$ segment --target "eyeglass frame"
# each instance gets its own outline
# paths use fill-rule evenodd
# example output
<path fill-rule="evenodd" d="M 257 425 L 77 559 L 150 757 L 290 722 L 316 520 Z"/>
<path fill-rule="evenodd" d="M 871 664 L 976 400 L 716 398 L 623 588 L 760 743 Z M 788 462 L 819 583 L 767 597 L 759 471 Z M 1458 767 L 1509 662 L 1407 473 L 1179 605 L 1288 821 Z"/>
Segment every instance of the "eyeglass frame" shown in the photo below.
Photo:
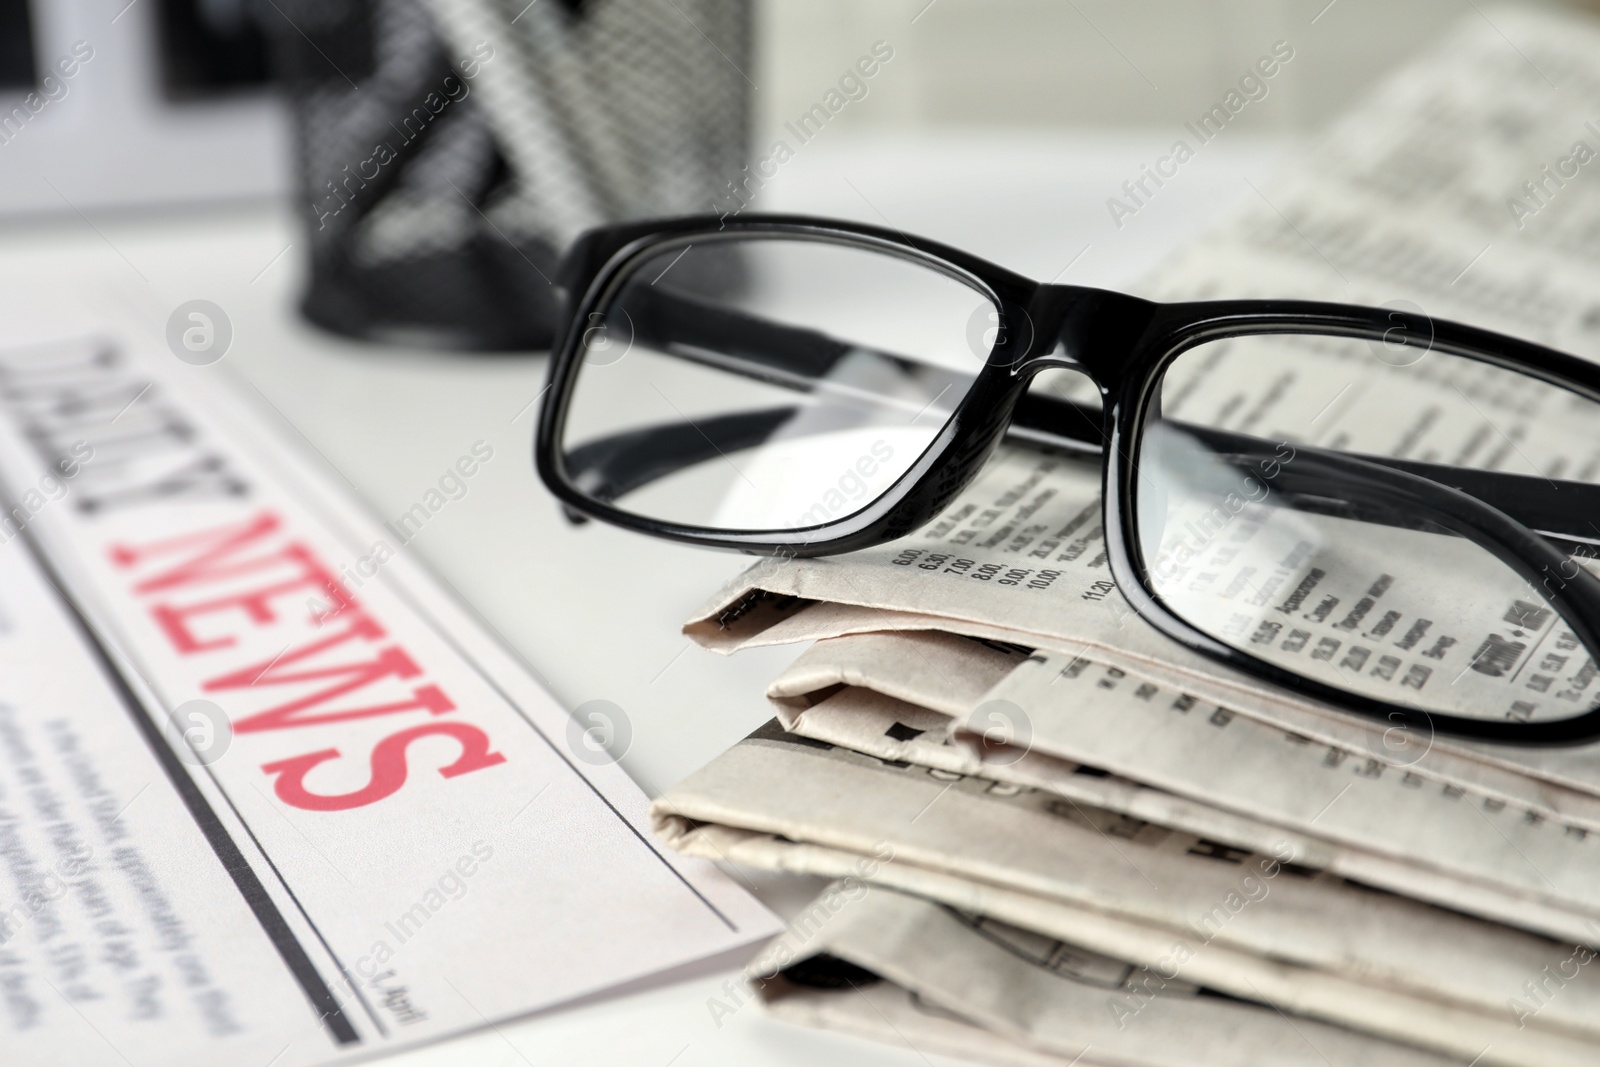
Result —
<path fill-rule="evenodd" d="M 1548 722 L 1510 722 L 1440 714 L 1344 690 L 1245 652 L 1194 626 L 1165 604 L 1150 579 L 1136 520 L 1138 453 L 1157 388 L 1171 362 L 1197 345 L 1241 336 L 1312 334 L 1410 346 L 1414 337 L 1445 353 L 1531 377 L 1600 404 L 1600 366 L 1570 354 L 1479 328 L 1390 308 L 1302 300 L 1250 299 L 1161 303 L 1102 289 L 1039 282 L 951 246 L 874 225 L 797 215 L 751 214 L 734 217 L 688 216 L 612 225 L 580 234 L 561 262 L 558 286 L 565 291 L 566 327 L 553 351 L 533 451 L 540 479 L 571 513 L 668 540 L 758 555 L 797 558 L 847 553 L 899 540 L 930 522 L 976 477 L 1010 427 L 1017 404 L 1036 375 L 1053 368 L 1085 375 L 1101 396 L 1101 516 L 1111 577 L 1136 614 L 1165 636 L 1214 661 L 1325 704 L 1400 728 L 1501 743 L 1566 746 L 1600 737 L 1600 703 L 1580 716 Z M 820 525 L 793 530 L 729 531 L 650 518 L 596 499 L 576 486 L 561 460 L 566 411 L 579 375 L 588 327 L 640 259 L 693 243 L 761 238 L 811 240 L 897 256 L 945 274 L 986 296 L 997 313 L 995 341 L 971 385 L 930 444 L 890 487 L 864 508 Z M 1600 581 L 1578 566 L 1545 593 L 1592 657 L 1600 662 Z M 1569 558 L 1530 532 L 1527 563 L 1546 573 Z M 1455 489 L 1439 486 L 1510 522 L 1503 514 Z"/>

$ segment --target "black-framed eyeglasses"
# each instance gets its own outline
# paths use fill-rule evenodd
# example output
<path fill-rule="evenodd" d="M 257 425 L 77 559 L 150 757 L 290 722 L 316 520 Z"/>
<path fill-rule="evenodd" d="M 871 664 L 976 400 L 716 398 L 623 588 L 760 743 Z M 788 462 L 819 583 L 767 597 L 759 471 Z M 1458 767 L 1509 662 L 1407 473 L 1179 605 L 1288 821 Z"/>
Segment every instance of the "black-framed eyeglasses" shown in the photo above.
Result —
<path fill-rule="evenodd" d="M 568 324 L 553 358 L 535 449 L 540 477 L 573 514 L 680 541 L 753 553 L 806 556 L 861 550 L 911 534 L 940 515 L 1003 442 L 1059 459 L 1048 482 L 1018 488 L 1034 503 L 1053 486 L 1097 489 L 1110 578 L 1141 618 L 1189 648 L 1299 694 L 1397 725 L 1504 742 L 1573 743 L 1600 736 L 1600 582 L 1577 563 L 1600 546 L 1600 366 L 1548 348 L 1414 312 L 1314 302 L 1247 300 L 1161 304 L 1092 288 L 1038 283 L 952 248 L 871 226 L 788 215 L 631 223 L 586 233 L 564 261 Z M 1040 571 L 1094 531 L 1093 517 L 1032 526 L 1016 500 L 995 502 L 1015 527 L 983 542 Z"/>

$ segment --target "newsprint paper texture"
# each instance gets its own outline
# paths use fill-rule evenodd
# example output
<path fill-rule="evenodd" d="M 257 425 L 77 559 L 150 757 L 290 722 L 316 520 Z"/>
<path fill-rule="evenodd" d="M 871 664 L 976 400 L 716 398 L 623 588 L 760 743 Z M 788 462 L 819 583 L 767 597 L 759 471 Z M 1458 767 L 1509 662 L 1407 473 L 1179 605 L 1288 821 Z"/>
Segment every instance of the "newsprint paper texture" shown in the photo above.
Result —
<path fill-rule="evenodd" d="M 1143 289 L 1157 298 L 1306 297 L 1401 307 L 1501 330 L 1593 358 L 1600 353 L 1600 261 L 1588 236 L 1600 234 L 1600 192 L 1591 180 L 1552 178 L 1581 143 L 1600 153 L 1600 31 L 1591 20 L 1495 8 L 1490 21 L 1470 12 L 1457 29 L 1306 151 L 1242 216 L 1173 257 Z M 1036 647 L 1095 655 L 1115 667 L 1141 666 L 1216 702 L 1335 743 L 1361 744 L 1363 727 L 1187 653 L 1136 619 L 1110 583 L 1099 521 L 1096 472 L 1018 449 L 1003 455 L 940 519 L 896 544 L 844 557 L 762 565 L 711 603 L 689 632 L 715 648 L 782 639 L 783 612 L 745 596 L 753 589 L 858 607 L 855 629 L 903 628 L 902 615 L 924 615 L 923 626 L 1028 635 Z M 1600 671 L 1567 648 L 1557 624 L 1519 639 L 1506 602 L 1472 604 L 1461 589 L 1427 589 L 1382 571 L 1380 554 L 1352 544 L 1374 567 L 1346 589 L 1320 589 L 1303 607 L 1307 669 L 1325 647 L 1334 670 L 1360 660 L 1364 678 L 1394 657 L 1393 689 L 1431 677 L 1471 687 L 1512 714 L 1535 716 L 1593 700 Z M 1222 368 L 1216 387 L 1234 389 L 1237 410 L 1251 413 L 1253 433 L 1272 441 L 1325 443 L 1422 459 L 1503 454 L 1504 469 L 1548 471 L 1582 481 L 1600 478 L 1589 427 L 1526 417 L 1511 397 L 1446 391 L 1397 413 L 1390 397 L 1364 393 L 1348 372 L 1308 354 L 1292 389 L 1265 376 L 1243 379 Z M 1470 776 L 1486 788 L 1505 788 L 1477 764 L 1593 796 L 1600 788 L 1600 748 L 1527 750 L 1438 740 L 1426 758 L 1442 774 Z M 1519 649 L 1519 660 L 1495 671 L 1467 670 L 1486 639 Z M 1388 589 L 1368 619 L 1349 617 L 1367 588 Z M 1296 581 L 1270 590 L 1254 577 L 1272 605 L 1289 602 Z M 1232 584 L 1238 575 L 1223 564 L 1216 582 Z"/>
<path fill-rule="evenodd" d="M 888 1043 L 1001 1064 L 1104 1065 L 1138 1064 L 1142 1067 L 1366 1067 L 1444 1067 L 1446 1058 L 1306 1019 L 1292 1021 L 1267 1006 L 1242 1002 L 1180 981 L 1154 980 L 1140 968 L 1030 930 L 851 878 L 831 884 L 746 971 L 770 1012 L 787 1021 L 860 1033 Z"/>
<path fill-rule="evenodd" d="M 787 734 L 758 734 L 659 801 L 655 819 L 680 849 L 899 888 L 1147 968 L 1166 968 L 1221 892 L 1203 865 L 1271 863 L 1287 855 L 1263 908 L 1248 903 L 1180 967 L 1179 980 L 1440 1050 L 1469 1063 L 1593 1063 L 1595 1007 L 1577 1007 L 1600 913 L 1600 746 L 1539 750 L 1403 735 L 1279 692 L 1178 648 L 1134 616 L 1109 579 L 1094 468 L 1021 447 L 1002 449 L 977 482 L 929 526 L 891 545 L 836 558 L 763 562 L 716 596 L 685 630 L 711 649 L 827 639 L 773 687 Z M 1242 216 L 1172 259 L 1142 290 L 1154 298 L 1301 297 L 1374 304 L 1482 325 L 1591 357 L 1600 356 L 1600 187 L 1580 171 L 1600 159 L 1600 37 L 1593 21 L 1498 7 L 1475 12 L 1307 151 L 1280 181 L 1262 184 Z M 1387 544 L 1334 537 L 1344 581 L 1317 586 L 1311 572 L 1259 575 L 1202 538 L 1191 576 L 1239 591 L 1234 621 L 1319 671 L 1358 671 L 1369 685 L 1451 687 L 1519 719 L 1594 703 L 1600 671 L 1560 624 L 1463 570 L 1460 582 L 1425 587 Z M 1454 395 L 1382 396 L 1312 352 L 1291 381 L 1218 370 L 1195 386 L 1250 417 L 1250 431 L 1274 442 L 1324 444 L 1443 462 L 1466 455 L 1518 472 L 1600 481 L 1592 425 L 1528 415 L 1508 397 L 1463 379 Z M 807 988 L 783 993 L 812 1018 L 870 1030 L 860 1009 Z M 905 974 L 880 994 L 913 1033 L 916 991 Z M 984 647 L 937 643 L 952 633 L 994 642 Z M 1448 911 L 1361 887 L 1357 881 L 1446 906 Z M 1010 727 L 1004 745 L 986 743 L 995 719 Z M 882 634 L 923 630 L 926 643 Z M 1049 383 L 1074 398 L 1084 383 Z M 1250 536 L 1248 515 L 1227 533 Z"/>
<path fill-rule="evenodd" d="M 713 599 L 686 632 L 716 650 L 893 630 L 945 631 L 1016 644 L 1040 655 L 990 692 L 933 672 L 926 699 L 886 692 L 962 720 L 985 700 L 1010 700 L 1028 715 L 1032 752 L 1156 787 L 1195 820 L 1231 815 L 1241 840 L 1269 825 L 1324 843 L 1331 867 L 1369 882 L 1554 935 L 1594 944 L 1600 845 L 1600 746 L 1535 750 L 1408 735 L 1300 700 L 1195 656 L 1156 633 L 1132 613 L 1108 579 L 1095 470 L 1059 456 L 1006 447 L 939 520 L 892 545 L 835 558 L 761 563 Z M 1600 352 L 1600 263 L 1588 238 L 1600 232 L 1600 196 L 1592 182 L 1550 176 L 1600 151 L 1600 32 L 1591 21 L 1499 9 L 1467 16 L 1457 31 L 1381 88 L 1234 222 L 1173 259 L 1146 287 L 1157 298 L 1301 296 L 1396 305 L 1493 327 L 1592 356 Z M 1329 666 L 1403 680 L 1456 680 L 1517 714 L 1594 701 L 1600 671 L 1589 657 L 1572 654 L 1563 628 L 1544 619 L 1533 636 L 1516 632 L 1531 615 L 1513 598 L 1472 599 L 1473 582 L 1429 590 L 1385 570 L 1382 550 L 1362 544 L 1361 581 L 1296 602 L 1298 575 L 1258 590 L 1259 634 L 1327 652 Z M 1400 416 L 1339 373 L 1322 380 L 1311 358 L 1294 389 L 1237 376 L 1224 381 L 1270 440 L 1329 442 L 1429 459 L 1492 446 L 1513 467 L 1593 479 L 1600 471 L 1590 428 L 1529 420 L 1491 396 L 1447 399 Z M 1517 662 L 1481 664 L 1474 653 L 1489 641 L 1517 651 Z M 1243 585 L 1217 550 L 1217 582 Z M 1294 611 L 1293 633 L 1278 630 L 1284 610 Z M 1170 803 L 1151 791 L 1128 802 Z"/>
<path fill-rule="evenodd" d="M 1490 1065 L 1590 1064 L 1600 1035 L 1600 986 L 1572 981 L 1533 1009 L 1512 1010 L 1512 998 L 1574 958 L 1573 946 L 1362 887 L 1298 866 L 1289 847 L 1255 855 L 1080 804 L 1045 791 L 891 762 L 789 734 L 775 720 L 653 802 L 656 831 L 681 851 L 774 869 L 856 879 L 920 895 L 1140 966 L 1160 976 Z"/>
<path fill-rule="evenodd" d="M 1597 854 L 1587 834 L 1534 818 L 1487 795 L 1463 790 L 1397 765 L 1396 753 L 1321 746 L 1126 671 L 1079 657 L 1054 656 L 987 641 L 927 631 L 847 635 L 818 641 L 768 687 L 780 720 L 788 730 L 885 758 L 1028 785 L 1246 849 L 1260 852 L 1276 841 L 1290 841 L 1301 864 L 1329 870 L 1360 882 L 1562 939 L 1600 944 Z"/>
<path fill-rule="evenodd" d="M 1372 753 L 1315 746 L 1132 674 L 1079 658 L 1036 673 L 1049 658 L 995 643 L 931 632 L 851 635 L 819 641 L 770 687 L 779 719 L 788 731 L 889 759 L 1031 787 L 1249 851 L 1263 852 L 1286 842 L 1302 865 L 1563 940 L 1600 941 L 1600 920 L 1570 900 L 1548 900 L 1540 871 L 1559 870 L 1568 884 L 1577 882 L 1588 856 L 1577 838 L 1559 829 L 1543 835 L 1524 816 L 1404 771 L 1388 773 Z M 1004 676 L 977 698 L 948 681 L 998 671 Z M 1099 745 L 1077 744 L 1074 759 L 1059 755 L 1097 726 Z M 1398 810 L 1423 821 L 1400 826 L 1383 815 Z M 956 672 L 981 659 L 988 667 L 965 675 Z M 1138 694 L 1139 708 L 1129 709 L 1126 693 Z"/>
<path fill-rule="evenodd" d="M 673 857 L 649 838 L 643 796 L 616 766 L 588 766 L 565 751 L 566 713 L 425 574 L 397 542 L 262 428 L 259 417 L 214 383 L 218 368 L 182 364 L 162 344 L 161 322 L 112 318 L 40 287 L 12 286 L 0 298 L 0 485 L 9 514 L 0 519 L 0 1038 L 6 1062 L 35 1065 L 317 1064 L 394 1049 L 506 1019 L 770 936 L 774 918 L 709 864 Z"/>

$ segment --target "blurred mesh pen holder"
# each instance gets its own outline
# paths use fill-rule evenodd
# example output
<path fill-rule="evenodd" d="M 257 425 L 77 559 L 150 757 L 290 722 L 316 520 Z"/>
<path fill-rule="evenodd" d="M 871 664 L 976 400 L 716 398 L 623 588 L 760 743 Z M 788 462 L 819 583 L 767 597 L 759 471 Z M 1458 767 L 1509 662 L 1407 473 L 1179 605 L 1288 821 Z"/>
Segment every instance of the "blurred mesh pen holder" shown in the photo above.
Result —
<path fill-rule="evenodd" d="M 375 341 L 470 350 L 512 351 L 549 348 L 560 307 L 552 282 L 561 250 L 581 230 L 610 221 L 714 210 L 747 158 L 749 0 L 337 0 L 276 0 L 257 9 L 295 113 L 300 173 L 298 208 L 306 213 L 311 269 L 301 311 L 314 323 L 332 331 Z"/>

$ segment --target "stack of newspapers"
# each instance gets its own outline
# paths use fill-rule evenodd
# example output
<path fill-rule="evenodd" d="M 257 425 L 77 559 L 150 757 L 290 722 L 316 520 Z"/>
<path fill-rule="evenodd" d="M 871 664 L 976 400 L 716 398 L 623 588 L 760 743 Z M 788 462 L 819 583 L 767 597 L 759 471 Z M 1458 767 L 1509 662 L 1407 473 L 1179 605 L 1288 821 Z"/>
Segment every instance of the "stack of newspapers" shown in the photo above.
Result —
<path fill-rule="evenodd" d="M 1600 748 L 1525 748 L 1468 743 L 1358 719 L 1228 671 L 1165 640 L 1133 614 L 1109 580 L 1094 466 L 1009 445 L 935 522 L 896 543 L 839 557 L 761 562 L 716 596 L 686 632 L 715 651 L 806 641 L 811 645 L 769 688 L 776 719 L 655 802 L 656 832 L 686 854 L 836 879 L 750 967 L 750 980 L 776 1016 L 986 1062 L 1025 1064 L 1363 1064 L 1594 1065 L 1600 1054 Z M 1600 28 L 1572 18 L 1490 8 L 1469 18 L 1256 192 L 1241 217 L 1173 258 L 1141 291 L 1158 299 L 1293 296 L 1392 306 L 1467 321 L 1592 357 L 1600 353 L 1600 161 Z M 1579 655 L 1552 669 L 1563 685 L 1595 696 L 1595 663 Z M 1591 442 L 1572 442 L 1574 464 L 1590 463 Z M 1360 419 L 1359 404 L 1329 417 Z"/>

